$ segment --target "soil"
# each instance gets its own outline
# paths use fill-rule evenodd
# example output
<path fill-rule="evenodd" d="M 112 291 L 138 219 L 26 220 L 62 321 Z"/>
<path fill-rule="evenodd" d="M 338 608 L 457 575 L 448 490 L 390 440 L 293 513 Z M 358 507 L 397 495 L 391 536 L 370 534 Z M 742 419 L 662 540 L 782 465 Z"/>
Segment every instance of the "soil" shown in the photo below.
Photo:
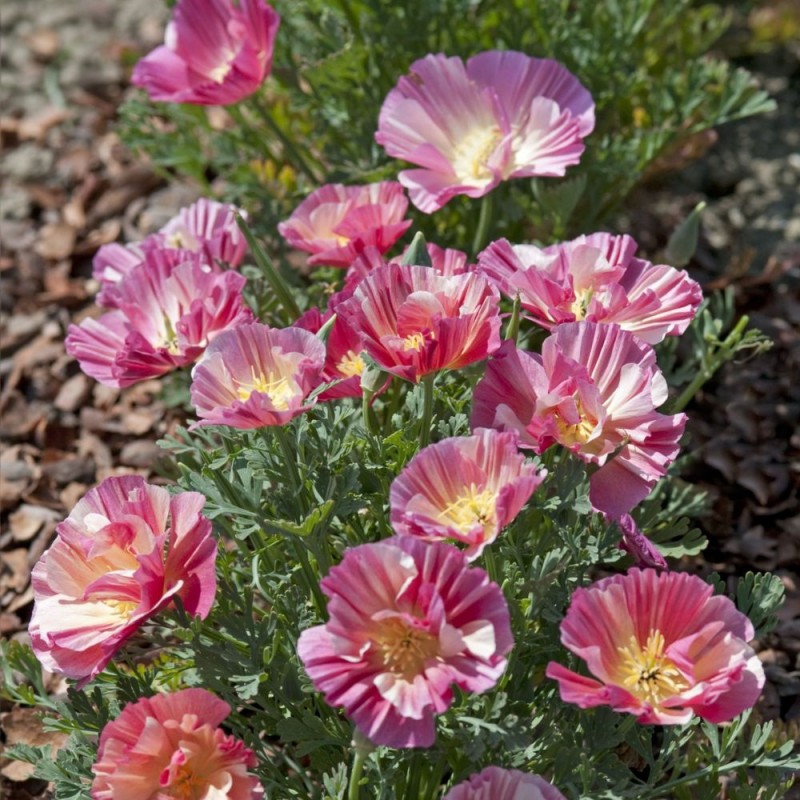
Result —
<path fill-rule="evenodd" d="M 4 77 L 0 92 L 3 182 L 0 326 L 0 508 L 0 636 L 24 640 L 32 606 L 30 570 L 52 539 L 56 525 L 89 488 L 109 475 L 136 472 L 157 483 L 158 440 L 176 424 L 177 418 L 159 399 L 160 383 L 152 380 L 123 391 L 104 388 L 84 376 L 62 346 L 68 324 L 98 313 L 91 300 L 98 287 L 91 277 L 91 257 L 104 242 L 139 240 L 199 196 L 193 186 L 165 183 L 142 161 L 125 150 L 114 130 L 115 112 L 128 86 L 128 63 L 162 41 L 165 11 L 133 0 L 46 0 L 37 4 L 8 0 L 0 26 L 4 44 L 0 62 Z M 690 419 L 686 477 L 709 491 L 709 512 L 699 523 L 711 542 L 702 556 L 680 566 L 705 573 L 715 571 L 732 581 L 749 570 L 772 571 L 783 580 L 787 597 L 777 628 L 755 644 L 769 679 L 757 713 L 800 735 L 800 380 L 800 168 L 800 48 L 788 46 L 741 58 L 779 103 L 772 114 L 723 126 L 705 156 L 642 187 L 618 225 L 634 234 L 646 252 L 656 254 L 678 222 L 701 200 L 708 202 L 699 249 L 689 269 L 708 291 L 732 286 L 738 310 L 775 341 L 772 350 L 758 358 L 725 366 L 687 409 Z M 44 734 L 29 711 L 0 702 L 0 795 L 11 800 L 43 796 L 47 786 L 31 778 L 28 766 L 2 760 L 2 742 L 39 742 Z M 53 675 L 47 684 L 57 693 L 64 684 Z"/>

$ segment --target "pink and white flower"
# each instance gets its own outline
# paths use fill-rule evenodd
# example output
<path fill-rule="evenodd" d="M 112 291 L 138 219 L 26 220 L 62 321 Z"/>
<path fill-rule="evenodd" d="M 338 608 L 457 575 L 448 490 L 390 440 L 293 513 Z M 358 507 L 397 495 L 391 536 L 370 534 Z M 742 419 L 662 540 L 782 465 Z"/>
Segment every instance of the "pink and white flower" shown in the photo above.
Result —
<path fill-rule="evenodd" d="M 123 645 L 146 621 L 180 597 L 186 612 L 205 619 L 213 602 L 216 585 L 215 570 L 216 544 L 211 534 L 211 524 L 201 513 L 206 498 L 193 491 L 170 496 L 166 489 L 147 484 L 140 476 L 122 476 L 108 478 L 81 499 L 66 520 L 57 527 L 58 537 L 33 568 L 32 576 L 35 604 L 29 631 L 34 652 L 47 669 L 79 680 L 82 686 L 100 672 Z"/>
<path fill-rule="evenodd" d="M 646 496 L 679 452 L 679 443 L 686 421 L 685 414 L 665 415 L 654 410 L 667 400 L 668 389 L 651 347 L 618 326 L 581 321 L 557 326 L 543 344 L 541 355 L 525 353 L 508 340 L 489 363 L 485 375 L 475 389 L 471 425 L 517 431 L 521 445 L 541 453 L 555 443 L 567 448 L 582 460 L 598 467 L 590 476 L 590 499 L 595 509 L 618 521 Z"/>
<path fill-rule="evenodd" d="M 219 726 L 230 713 L 230 706 L 203 688 L 192 688 L 143 698 L 125 706 L 117 719 L 106 724 L 101 733 L 97 758 L 92 768 L 95 776 L 91 789 L 92 800 L 131 800 L 137 798 L 201 798 L 209 800 L 260 800 L 264 793 L 258 779 L 248 771 L 257 766 L 255 754 L 239 740 L 225 733 Z"/>
<path fill-rule="evenodd" d="M 231 105 L 254 93 L 270 73 L 274 43 L 281 17 L 263 0 L 241 0 L 236 5 L 230 0 L 178 0 L 165 33 L 165 45 L 158 47 L 136 64 L 131 79 L 134 85 L 144 88 L 152 100 L 201 105 Z"/>
<path fill-rule="evenodd" d="M 474 271 L 477 266 L 468 263 L 468 255 L 462 251 L 450 248 L 443 248 L 436 244 L 426 242 L 426 248 L 431 261 L 430 268 L 439 274 L 446 276 L 452 276 Z M 358 255 L 348 269 L 345 280 L 348 286 L 354 287 L 371 272 L 388 263 L 395 264 L 402 264 L 407 248 L 402 254 L 387 260 L 374 248 L 367 248 Z"/>
<path fill-rule="evenodd" d="M 476 274 L 443 276 L 426 267 L 390 264 L 373 271 L 357 285 L 352 298 L 339 306 L 337 312 L 362 338 L 363 347 L 381 368 L 406 380 L 415 382 L 427 374 L 445 369 L 457 369 L 485 358 L 500 346 L 499 293 L 485 278 Z"/>
<path fill-rule="evenodd" d="M 610 577 L 575 591 L 567 614 L 561 625 L 561 640 L 565 647 L 583 659 L 594 678 L 585 677 L 553 661 L 547 667 L 547 676 L 558 681 L 562 700 L 586 708 L 607 704 L 617 711 L 636 715 L 642 724 L 685 724 L 695 714 L 712 723 L 725 723 L 755 704 L 766 679 L 759 659 L 747 642 L 754 638 L 753 625 L 728 598 L 713 594 L 713 588 L 695 575 L 634 569 L 627 574 Z"/>
<path fill-rule="evenodd" d="M 180 210 L 178 214 L 166 223 L 160 233 L 166 247 L 175 248 L 201 253 L 212 265 L 219 261 L 234 268 L 241 264 L 247 251 L 247 242 L 236 221 L 237 215 L 246 217 L 245 212 L 230 204 L 226 204 L 205 198 L 201 198 L 193 204 Z"/>
<path fill-rule="evenodd" d="M 467 692 L 483 692 L 494 686 L 506 668 L 506 655 L 513 646 L 508 609 L 501 591 L 481 569 L 468 568 L 464 555 L 445 543 L 426 543 L 413 537 L 399 536 L 377 543 L 363 545 L 347 550 L 341 563 L 322 580 L 321 586 L 328 598 L 329 622 L 303 631 L 296 649 L 316 689 L 323 693 L 328 704 L 343 708 L 358 730 L 376 744 L 394 747 L 428 747 L 435 739 L 435 715 L 444 712 L 453 701 L 452 684 Z"/>
<path fill-rule="evenodd" d="M 362 351 L 361 337 L 350 325 L 337 315 L 329 332 L 326 344 L 326 357 L 320 383 L 337 382 L 317 396 L 321 402 L 345 397 L 362 397 L 361 378 L 365 365 L 361 355 Z M 352 289 L 346 289 L 332 297 L 327 311 L 323 313 L 317 308 L 308 309 L 293 325 L 316 334 L 331 319 L 339 302 L 352 295 Z"/>
<path fill-rule="evenodd" d="M 650 344 L 656 344 L 668 335 L 679 335 L 684 332 L 695 315 L 702 300 L 702 289 L 687 273 L 666 265 L 654 265 L 648 261 L 634 257 L 637 245 L 631 237 L 596 233 L 561 244 L 540 248 L 530 245 L 512 245 L 504 239 L 494 242 L 479 255 L 479 269 L 497 284 L 501 291 L 512 299 L 519 294 L 521 307 L 527 311 L 534 322 L 548 329 L 561 323 L 585 319 L 593 322 L 616 323 Z"/>
<path fill-rule="evenodd" d="M 444 800 L 566 800 L 563 794 L 550 783 L 540 776 L 519 771 L 490 766 L 455 786 L 445 795 Z"/>
<path fill-rule="evenodd" d="M 204 263 L 198 254 L 189 254 L 186 261 L 176 266 L 161 250 L 148 253 L 145 263 L 135 268 L 113 288 L 113 297 L 117 308 L 96 319 L 87 318 L 78 325 L 71 325 L 65 342 L 67 352 L 76 358 L 85 373 L 108 386 L 123 387 L 166 373 L 195 361 L 218 333 L 253 320 L 252 311 L 245 305 L 241 294 L 246 278 L 232 271 L 223 272 Z"/>
<path fill-rule="evenodd" d="M 403 219 L 408 206 L 408 201 L 401 185 L 395 182 L 382 182 L 368 185 L 348 186 L 340 184 L 326 184 L 315 191 L 302 202 L 287 220 L 278 225 L 278 230 L 291 246 L 312 254 L 308 259 L 309 265 L 326 265 L 345 268 L 350 266 L 355 258 L 368 247 L 381 254 L 386 253 L 411 225 L 411 220 Z"/>
<path fill-rule="evenodd" d="M 396 533 L 413 535 L 428 541 L 455 540 L 468 546 L 465 554 L 468 560 L 476 558 L 516 516 L 545 477 L 546 470 L 539 471 L 518 452 L 516 434 L 480 428 L 473 436 L 449 438 L 424 448 L 404 468 L 392 484 L 390 492 L 391 523 Z"/>
<path fill-rule="evenodd" d="M 216 338 L 192 372 L 191 399 L 200 420 L 195 425 L 225 425 L 242 429 L 284 424 L 312 407 L 307 401 L 308 394 L 320 384 L 326 353 L 324 343 L 313 334 L 298 327 L 274 329 L 259 323 L 241 325 Z"/>
<path fill-rule="evenodd" d="M 236 222 L 236 215 L 246 213 L 231 205 L 201 198 L 189 207 L 184 208 L 159 231 L 148 236 L 140 242 L 127 245 L 112 243 L 100 247 L 93 260 L 93 277 L 102 283 L 97 299 L 99 305 L 109 308 L 117 307 L 116 287 L 121 280 L 152 257 L 173 267 L 188 260 L 197 260 L 211 268 L 219 261 L 234 268 L 241 264 L 247 249 L 247 243 Z"/>
<path fill-rule="evenodd" d="M 584 148 L 583 139 L 593 130 L 595 120 L 592 96 L 566 68 L 553 60 L 533 58 L 515 51 L 487 51 L 474 56 L 465 63 L 459 57 L 431 54 L 413 63 L 407 76 L 402 77 L 388 95 L 380 112 L 376 141 L 384 147 L 389 155 L 422 167 L 401 172 L 398 179 L 409 191 L 411 201 L 426 214 L 436 211 L 456 195 L 464 194 L 477 199 L 507 179 L 537 176 L 563 176 L 567 167 L 578 163 Z"/>

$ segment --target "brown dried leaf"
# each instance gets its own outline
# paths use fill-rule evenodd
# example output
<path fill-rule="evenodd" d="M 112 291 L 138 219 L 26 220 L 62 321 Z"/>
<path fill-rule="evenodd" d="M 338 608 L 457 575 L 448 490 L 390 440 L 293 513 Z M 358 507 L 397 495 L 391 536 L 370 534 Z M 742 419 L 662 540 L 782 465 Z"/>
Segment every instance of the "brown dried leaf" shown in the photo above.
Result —
<path fill-rule="evenodd" d="M 52 510 L 28 504 L 24 504 L 9 516 L 9 524 L 13 539 L 18 542 L 25 542 L 30 540 L 45 528 L 54 529 L 56 524 L 60 521 L 61 516 Z"/>
<path fill-rule="evenodd" d="M 97 249 L 103 245 L 113 242 L 118 238 L 121 231 L 121 224 L 119 219 L 113 218 L 102 223 L 99 227 L 95 228 L 89 232 L 84 241 L 78 244 L 75 249 L 75 255 L 86 255 L 93 254 Z"/>
<path fill-rule="evenodd" d="M 88 398 L 92 388 L 92 384 L 89 378 L 82 373 L 78 373 L 67 380 L 61 387 L 54 401 L 54 406 L 61 411 L 74 412 L 84 404 Z"/>
<path fill-rule="evenodd" d="M 20 120 L 17 127 L 17 135 L 22 139 L 43 140 L 48 130 L 69 118 L 70 112 L 66 109 L 50 105 Z"/>
<path fill-rule="evenodd" d="M 48 223 L 39 230 L 39 239 L 35 247 L 35 251 L 44 258 L 55 260 L 65 259 L 72 254 L 76 239 L 76 231 L 72 226 L 64 222 Z"/>
<path fill-rule="evenodd" d="M 60 39 L 57 31 L 50 28 L 40 28 L 33 31 L 25 37 L 25 41 L 32 52 L 37 57 L 46 61 L 52 59 L 58 52 L 60 45 Z"/>
<path fill-rule="evenodd" d="M 140 436 L 151 430 L 160 416 L 160 411 L 157 409 L 137 409 L 125 413 L 122 417 L 122 429 L 124 433 Z"/>
<path fill-rule="evenodd" d="M 64 746 L 68 738 L 67 734 L 61 732 L 45 731 L 41 718 L 41 712 L 32 708 L 17 708 L 0 715 L 0 723 L 5 733 L 8 745 L 23 744 L 34 746 L 40 746 L 51 745 L 53 755 Z M 35 769 L 35 765 L 15 761 L 11 761 L 8 765 L 3 767 L 0 774 L 13 781 L 24 781 L 31 777 Z"/>
<path fill-rule="evenodd" d="M 28 564 L 28 548 L 16 548 L 16 549 L 0 552 L 0 596 L 11 590 L 15 594 L 22 592 L 28 584 L 29 579 Z"/>
<path fill-rule="evenodd" d="M 25 438 L 30 435 L 37 425 L 49 412 L 49 405 L 38 400 L 28 401 L 17 392 L 12 392 L 7 401 L 3 406 L 3 413 L 0 419 L 0 436 L 9 439 L 18 439 Z"/>
<path fill-rule="evenodd" d="M 164 455 L 164 451 L 154 442 L 145 440 L 140 440 L 127 443 L 123 448 L 119 457 L 120 463 L 125 465 L 143 469 L 152 467 L 157 460 Z"/>

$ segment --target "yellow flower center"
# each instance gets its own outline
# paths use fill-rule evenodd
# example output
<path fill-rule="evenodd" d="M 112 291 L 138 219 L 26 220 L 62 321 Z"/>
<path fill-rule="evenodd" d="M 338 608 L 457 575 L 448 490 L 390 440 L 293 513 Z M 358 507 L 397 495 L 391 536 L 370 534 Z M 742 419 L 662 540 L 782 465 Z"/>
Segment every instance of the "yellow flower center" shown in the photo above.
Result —
<path fill-rule="evenodd" d="M 439 514 L 440 520 L 465 533 L 479 523 L 486 531 L 496 526 L 496 505 L 497 493 L 491 489 L 480 490 L 472 483 L 467 490 Z"/>
<path fill-rule="evenodd" d="M 106 599 L 102 602 L 111 609 L 115 615 L 125 619 L 129 618 L 133 613 L 139 604 L 134 601 L 129 601 L 109 599 Z"/>
<path fill-rule="evenodd" d="M 498 127 L 494 126 L 487 128 L 479 128 L 472 131 L 456 146 L 452 156 L 453 169 L 458 178 L 464 182 L 480 181 L 490 179 L 492 174 L 487 165 L 488 160 L 494 151 L 502 135 Z"/>
<path fill-rule="evenodd" d="M 585 318 L 588 307 L 594 293 L 593 289 L 589 288 L 584 290 L 575 292 L 575 298 L 569 310 L 575 315 L 575 320 L 581 320 Z"/>
<path fill-rule="evenodd" d="M 165 313 L 163 316 L 164 332 L 160 346 L 165 348 L 171 355 L 178 355 L 180 352 L 180 347 L 178 342 L 178 338 L 171 321 Z"/>
<path fill-rule="evenodd" d="M 177 249 L 188 248 L 188 243 L 182 231 L 176 231 L 166 236 L 166 245 L 170 248 Z"/>
<path fill-rule="evenodd" d="M 421 673 L 426 661 L 437 656 L 439 652 L 438 638 L 429 633 L 409 627 L 404 621 L 396 618 L 383 621 L 381 633 L 376 641 L 383 666 L 390 672 L 409 681 Z"/>
<path fill-rule="evenodd" d="M 162 789 L 163 793 L 178 800 L 196 800 L 205 796 L 209 788 L 208 781 L 197 775 L 194 770 L 191 764 L 186 764 L 178 768 L 175 778 L 170 785 Z"/>
<path fill-rule="evenodd" d="M 272 373 L 256 375 L 254 370 L 251 366 L 251 381 L 247 383 L 240 383 L 237 389 L 237 394 L 240 401 L 245 402 L 254 391 L 268 396 L 273 406 L 279 410 L 285 410 L 289 408 L 289 403 L 295 394 L 294 387 L 288 379 L 280 376 L 276 376 Z"/>
<path fill-rule="evenodd" d="M 360 355 L 349 349 L 346 354 L 341 358 L 337 366 L 338 372 L 348 378 L 363 374 L 364 362 Z"/>
<path fill-rule="evenodd" d="M 688 684 L 672 661 L 664 656 L 665 640 L 663 634 L 658 630 L 652 630 L 649 634 L 644 649 L 636 638 L 632 636 L 628 646 L 617 648 L 623 657 L 623 684 L 636 698 L 655 706 L 686 689 Z"/>
<path fill-rule="evenodd" d="M 231 53 L 230 56 L 231 61 L 227 61 L 212 69 L 208 76 L 213 81 L 221 85 L 232 69 L 232 59 L 235 58 L 235 53 Z"/>
<path fill-rule="evenodd" d="M 405 337 L 403 343 L 403 350 L 421 350 L 425 342 L 425 338 L 424 334 L 420 332 L 417 332 Z"/>
<path fill-rule="evenodd" d="M 578 423 L 574 424 L 567 424 L 556 414 L 556 424 L 558 429 L 560 442 L 566 445 L 581 444 L 585 444 L 591 436 L 594 431 L 596 426 L 596 422 L 585 417 Z"/>

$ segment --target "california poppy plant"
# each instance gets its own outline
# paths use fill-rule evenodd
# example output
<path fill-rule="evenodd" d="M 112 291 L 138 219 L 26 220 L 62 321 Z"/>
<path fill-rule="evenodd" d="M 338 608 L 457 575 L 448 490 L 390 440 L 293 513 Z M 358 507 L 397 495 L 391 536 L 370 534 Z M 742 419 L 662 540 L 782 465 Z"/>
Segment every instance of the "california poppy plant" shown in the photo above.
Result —
<path fill-rule="evenodd" d="M 500 346 L 499 292 L 484 278 L 474 273 L 445 276 L 428 267 L 389 264 L 371 272 L 357 286 L 351 298 L 339 306 L 337 312 L 360 335 L 366 352 L 386 371 L 413 382 L 428 374 L 446 369 L 457 369 L 485 358 Z"/>
<path fill-rule="evenodd" d="M 230 0 L 179 0 L 173 10 L 173 16 L 166 29 L 165 44 L 157 48 L 136 64 L 131 79 L 134 85 L 144 88 L 153 100 L 201 105 L 231 105 L 254 93 L 264 81 L 271 69 L 274 43 L 280 21 L 279 15 L 263 0 L 242 0 L 237 5 Z"/>
<path fill-rule="evenodd" d="M 468 567 L 463 554 L 449 544 L 424 542 L 409 536 L 398 536 L 378 543 L 361 545 L 346 551 L 343 560 L 320 583 L 328 599 L 329 622 L 303 631 L 298 642 L 298 654 L 315 687 L 324 694 L 328 704 L 343 707 L 358 729 L 374 743 L 395 747 L 429 747 L 435 739 L 435 715 L 443 713 L 453 701 L 453 684 L 468 692 L 482 692 L 493 687 L 506 668 L 506 655 L 512 647 L 508 608 L 499 587 L 490 581 L 483 570 Z"/>
<path fill-rule="evenodd" d="M 567 167 L 578 163 L 584 148 L 583 139 L 593 130 L 595 121 L 592 97 L 575 76 L 555 60 L 534 58 L 515 51 L 487 51 L 473 56 L 465 64 L 461 58 L 432 53 L 412 64 L 408 75 L 401 78 L 387 96 L 380 113 L 376 140 L 391 156 L 416 164 L 420 168 L 401 171 L 399 180 L 408 190 L 412 201 L 422 212 L 433 213 L 460 193 L 477 199 L 505 180 L 533 176 L 564 176 Z"/>
<path fill-rule="evenodd" d="M 171 495 L 164 488 L 151 485 L 138 476 L 121 476 L 108 478 L 81 499 L 66 520 L 57 527 L 58 537 L 33 568 L 32 579 L 35 603 L 30 629 L 32 648 L 46 668 L 86 683 L 104 668 L 124 643 L 151 617 L 179 596 L 187 613 L 205 618 L 212 606 L 216 588 L 215 561 L 217 550 L 210 523 L 201 513 L 206 498 L 194 491 Z"/>
<path fill-rule="evenodd" d="M 561 627 L 561 640 L 565 647 L 585 661 L 592 678 L 581 675 L 553 661 L 547 667 L 547 676 L 558 681 L 562 700 L 587 708 L 607 704 L 617 711 L 634 714 L 640 722 L 654 724 L 684 724 L 695 714 L 712 723 L 724 723 L 755 704 L 766 679 L 760 661 L 747 642 L 754 638 L 753 626 L 728 598 L 713 594 L 713 588 L 695 575 L 634 569 L 626 575 L 612 576 L 575 592 Z"/>

